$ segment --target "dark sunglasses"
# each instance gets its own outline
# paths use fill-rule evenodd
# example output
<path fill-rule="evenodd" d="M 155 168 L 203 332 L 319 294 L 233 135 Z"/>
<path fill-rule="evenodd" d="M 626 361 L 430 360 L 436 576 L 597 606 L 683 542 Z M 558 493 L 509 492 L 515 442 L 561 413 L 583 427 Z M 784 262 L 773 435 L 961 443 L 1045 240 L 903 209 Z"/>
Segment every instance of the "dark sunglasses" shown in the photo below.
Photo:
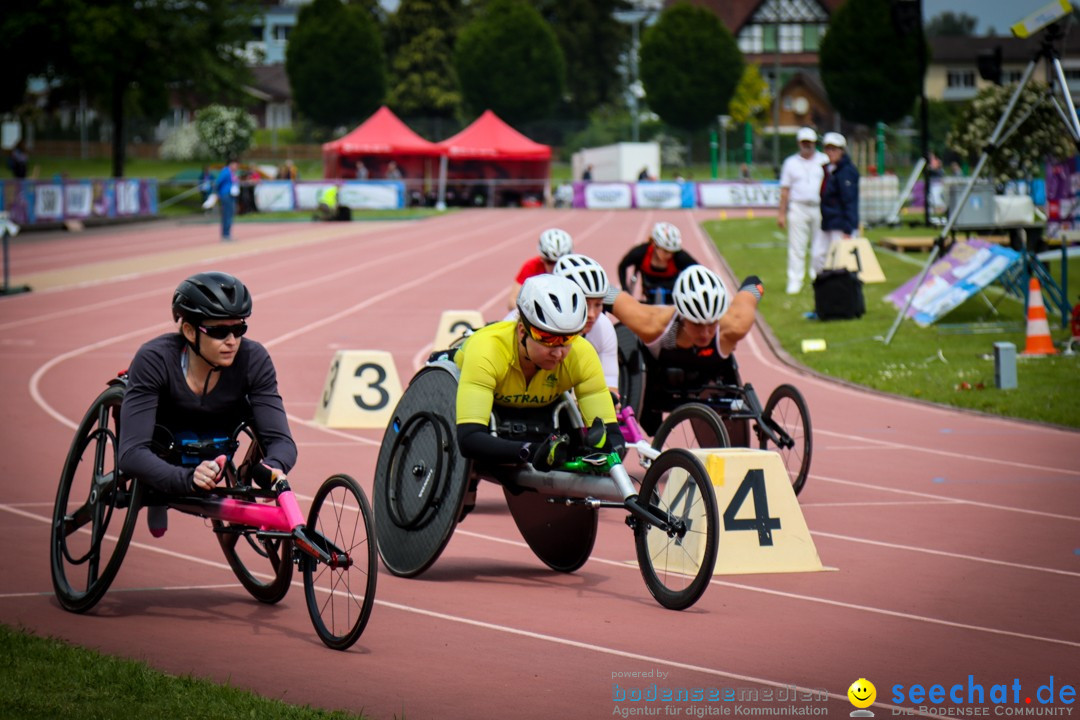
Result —
<path fill-rule="evenodd" d="M 209 337 L 218 340 L 225 340 L 230 335 L 240 339 L 247 332 L 248 328 L 246 323 L 242 322 L 230 325 L 206 326 L 199 326 L 199 330 L 204 333 Z"/>
<path fill-rule="evenodd" d="M 541 330 L 533 326 L 527 326 L 529 333 L 533 340 L 542 345 L 548 347 L 560 347 L 569 344 L 579 336 L 576 334 L 566 335 L 551 333 Z"/>

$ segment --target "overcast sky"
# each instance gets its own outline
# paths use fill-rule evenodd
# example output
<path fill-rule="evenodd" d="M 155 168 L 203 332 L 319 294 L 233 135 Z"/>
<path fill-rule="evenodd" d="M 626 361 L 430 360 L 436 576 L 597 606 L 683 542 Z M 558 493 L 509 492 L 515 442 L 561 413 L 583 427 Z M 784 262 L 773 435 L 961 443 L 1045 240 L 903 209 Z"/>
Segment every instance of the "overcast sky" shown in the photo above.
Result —
<path fill-rule="evenodd" d="M 1031 13 L 1047 4 L 1048 0 L 923 0 L 923 8 L 924 20 L 928 20 L 943 12 L 963 13 L 979 19 L 975 34 L 983 35 L 993 26 L 997 35 L 1008 35 L 1010 27 Z"/>

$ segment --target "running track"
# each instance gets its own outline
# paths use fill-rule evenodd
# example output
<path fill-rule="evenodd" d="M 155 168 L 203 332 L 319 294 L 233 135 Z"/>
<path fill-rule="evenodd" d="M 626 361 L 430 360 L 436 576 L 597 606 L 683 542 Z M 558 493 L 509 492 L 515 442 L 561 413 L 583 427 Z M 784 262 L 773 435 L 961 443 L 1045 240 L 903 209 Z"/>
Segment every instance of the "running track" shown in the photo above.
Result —
<path fill-rule="evenodd" d="M 893 685 L 1001 684 L 1020 679 L 1022 700 L 1045 683 L 1080 685 L 1080 433 L 962 413 L 858 391 L 803 373 L 779 361 L 758 329 L 738 349 L 743 376 L 766 393 L 782 381 L 797 383 L 810 403 L 815 433 L 814 464 L 800 504 L 827 572 L 717 577 L 698 605 L 680 614 L 662 609 L 650 598 L 635 566 L 632 538 L 620 512 L 604 513 L 594 555 L 578 573 L 550 573 L 524 546 L 494 485 L 482 486 L 479 507 L 458 529 L 442 559 L 419 580 L 380 575 L 377 605 L 366 633 L 349 653 L 330 652 L 313 634 L 299 587 L 274 608 L 254 603 L 235 582 L 210 531 L 195 519 L 174 514 L 169 533 L 155 541 L 141 523 L 116 583 L 92 614 L 77 616 L 62 611 L 52 597 L 48 566 L 48 521 L 60 469 L 75 424 L 106 379 L 125 367 L 139 343 L 168 329 L 170 290 L 189 273 L 214 267 L 239 275 L 255 292 L 252 334 L 273 352 L 301 456 L 292 483 L 306 502 L 324 477 L 341 470 L 358 477 L 369 491 L 381 432 L 329 430 L 311 423 L 331 357 L 340 348 L 388 350 L 405 382 L 429 349 L 441 310 L 478 308 L 489 321 L 502 316 L 512 276 L 543 228 L 556 224 L 572 233 L 577 247 L 613 270 L 623 252 L 661 218 L 680 225 L 689 251 L 718 270 L 722 266 L 696 224 L 708 216 L 687 211 L 477 210 L 412 223 L 238 225 L 234 243 L 220 244 L 215 225 L 154 224 L 20 237 L 11 250 L 15 281 L 33 284 L 34 293 L 0 299 L 0 381 L 3 387 L 0 525 L 0 622 L 112 653 L 145 660 L 162 671 L 207 677 L 294 703 L 361 711 L 375 718 L 605 718 L 627 703 L 613 703 L 613 682 L 624 688 L 659 686 L 783 693 L 791 686 L 828 692 L 825 701 L 795 704 L 846 718 L 848 685 L 862 676 L 877 684 L 879 717 L 889 716 Z M 725 705 L 683 702 L 668 714 L 683 717 Z M 657 670 L 665 679 L 613 678 L 618 673 Z M 788 702 L 734 703 L 772 709 Z"/>

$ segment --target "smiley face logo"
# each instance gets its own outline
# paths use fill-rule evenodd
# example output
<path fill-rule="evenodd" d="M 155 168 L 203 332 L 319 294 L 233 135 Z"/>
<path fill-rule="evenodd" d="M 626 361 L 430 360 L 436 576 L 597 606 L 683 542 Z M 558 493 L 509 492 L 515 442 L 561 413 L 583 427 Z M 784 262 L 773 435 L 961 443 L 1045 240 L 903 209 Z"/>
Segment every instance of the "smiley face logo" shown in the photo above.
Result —
<path fill-rule="evenodd" d="M 849 700 L 854 707 L 862 709 L 866 708 L 873 704 L 876 699 L 876 688 L 872 683 L 864 678 L 860 678 L 851 685 L 848 690 L 848 694 Z"/>

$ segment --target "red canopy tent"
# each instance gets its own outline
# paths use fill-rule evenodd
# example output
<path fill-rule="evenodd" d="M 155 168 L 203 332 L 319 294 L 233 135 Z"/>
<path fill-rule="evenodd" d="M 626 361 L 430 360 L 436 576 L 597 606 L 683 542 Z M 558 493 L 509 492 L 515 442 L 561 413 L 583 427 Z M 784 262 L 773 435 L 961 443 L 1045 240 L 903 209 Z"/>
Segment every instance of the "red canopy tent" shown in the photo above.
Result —
<path fill-rule="evenodd" d="M 382 106 L 363 123 L 344 137 L 323 145 L 324 175 L 328 178 L 357 178 L 358 163 L 363 162 L 367 168 L 371 179 L 384 179 L 389 162 L 395 161 L 407 180 L 434 176 L 432 160 L 445 154 L 445 149 L 418 136 L 386 106 Z"/>
<path fill-rule="evenodd" d="M 455 192 L 458 197 L 463 191 L 471 204 L 478 195 L 490 205 L 520 204 L 529 197 L 539 200 L 549 192 L 549 181 L 551 148 L 527 138 L 502 120 L 492 110 L 487 110 L 461 132 L 436 144 L 446 153 L 444 159 L 445 171 L 440 173 L 440 196 L 447 183 L 462 189 Z"/>

